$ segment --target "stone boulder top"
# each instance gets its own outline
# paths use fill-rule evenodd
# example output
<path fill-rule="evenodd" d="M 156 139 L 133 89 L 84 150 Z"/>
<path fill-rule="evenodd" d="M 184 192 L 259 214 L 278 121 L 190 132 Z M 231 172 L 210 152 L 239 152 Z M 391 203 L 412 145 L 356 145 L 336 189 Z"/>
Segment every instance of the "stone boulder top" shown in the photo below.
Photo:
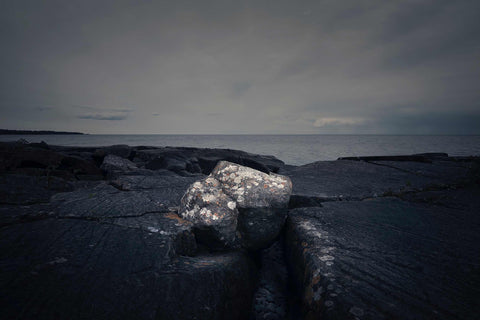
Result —
<path fill-rule="evenodd" d="M 197 238 L 212 247 L 236 247 L 239 242 L 245 247 L 252 248 L 266 247 L 279 234 L 287 213 L 281 209 L 287 208 L 292 188 L 292 183 L 288 177 L 271 173 L 269 174 L 228 161 L 220 161 L 209 176 L 192 184 L 182 198 L 179 213 L 183 218 L 192 222 L 202 233 L 197 233 Z M 266 234 L 261 237 L 252 236 L 252 232 Z M 252 228 L 244 228 L 245 225 L 252 226 Z"/>
<path fill-rule="evenodd" d="M 288 177 L 272 173 L 269 174 L 230 162 L 226 161 L 220 161 L 211 173 L 212 177 L 221 182 L 225 193 L 234 199 L 240 208 L 278 207 L 285 207 L 288 203 L 292 188 L 292 182 Z"/>

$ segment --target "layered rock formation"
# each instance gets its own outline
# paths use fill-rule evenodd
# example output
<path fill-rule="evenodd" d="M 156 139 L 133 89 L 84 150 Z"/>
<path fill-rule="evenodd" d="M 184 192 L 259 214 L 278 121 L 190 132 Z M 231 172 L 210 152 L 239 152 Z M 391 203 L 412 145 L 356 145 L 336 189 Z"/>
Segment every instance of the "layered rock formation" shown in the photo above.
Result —
<path fill-rule="evenodd" d="M 214 149 L 134 147 L 122 145 L 100 148 L 62 147 L 24 143 L 0 143 L 0 318 L 11 319 L 132 319 L 390 319 L 476 319 L 479 313 L 480 217 L 480 161 L 473 157 L 450 157 L 444 154 L 427 154 L 393 157 L 356 157 L 295 167 L 286 165 L 273 157 L 254 155 L 239 151 Z"/>

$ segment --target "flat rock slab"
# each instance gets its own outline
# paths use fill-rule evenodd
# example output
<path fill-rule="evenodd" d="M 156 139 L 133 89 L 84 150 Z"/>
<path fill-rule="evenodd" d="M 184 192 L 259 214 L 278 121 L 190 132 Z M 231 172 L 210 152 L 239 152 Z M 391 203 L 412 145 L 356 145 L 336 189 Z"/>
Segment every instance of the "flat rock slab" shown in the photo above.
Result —
<path fill-rule="evenodd" d="M 73 219 L 50 219 L 13 225 L 0 229 L 0 307 L 3 319 L 227 319 L 245 319 L 250 309 L 253 292 L 253 269 L 248 257 L 238 252 L 192 257 L 178 256 L 176 240 L 167 229 L 148 229 L 155 225 L 153 217 L 148 223 L 131 217 L 131 222 L 120 219 L 109 219 L 103 222 Z M 171 219 L 175 225 L 175 218 L 163 215 L 160 219 Z"/>
<path fill-rule="evenodd" d="M 31 176 L 15 174 L 0 174 L 0 204 L 7 204 L 24 205 L 40 203 L 48 203 L 51 196 L 59 192 L 71 191 L 75 189 L 75 184 L 56 177 L 38 176 Z"/>
<path fill-rule="evenodd" d="M 320 201 L 341 200 L 359 200 L 368 198 L 428 189 L 443 188 L 451 184 L 462 183 L 469 178 L 473 163 L 465 162 L 465 163 L 450 161 L 445 160 L 429 163 L 406 161 L 382 161 L 372 162 L 345 160 L 315 162 L 307 165 L 285 169 L 281 173 L 290 177 L 293 184 L 292 201 L 308 203 L 316 199 Z"/>
<path fill-rule="evenodd" d="M 188 177 L 150 176 L 122 176 L 110 184 L 102 183 L 93 188 L 85 188 L 76 190 L 72 192 L 60 193 L 52 197 L 52 204 L 56 209 L 56 215 L 63 217 L 78 217 L 101 218 L 129 216 L 138 216 L 150 212 L 169 212 L 171 207 L 179 206 L 181 197 L 193 179 Z"/>
<path fill-rule="evenodd" d="M 444 191 L 442 200 L 438 203 L 409 202 L 393 198 L 386 198 L 362 201 L 324 203 L 322 208 L 302 208 L 291 210 L 287 225 L 287 255 L 302 294 L 306 319 L 408 319 L 477 319 L 480 312 L 480 232 L 480 200 L 480 189 Z M 456 199 L 471 200 L 469 206 L 455 207 L 443 205 L 455 203 Z"/>

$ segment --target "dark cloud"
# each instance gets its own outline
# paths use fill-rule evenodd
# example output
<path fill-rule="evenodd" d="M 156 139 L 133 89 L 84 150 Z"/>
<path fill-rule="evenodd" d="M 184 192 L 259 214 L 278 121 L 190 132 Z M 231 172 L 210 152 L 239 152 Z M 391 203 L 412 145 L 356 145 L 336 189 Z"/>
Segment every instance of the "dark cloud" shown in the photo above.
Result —
<path fill-rule="evenodd" d="M 100 120 L 110 120 L 114 121 L 123 120 L 127 119 L 127 115 L 117 114 L 118 115 L 112 114 L 86 114 L 84 115 L 78 115 L 77 118 L 80 119 Z"/>
<path fill-rule="evenodd" d="M 126 1 L 34 1 L 18 0 L 3 4 L 0 13 L 0 69 L 0 127 L 27 129 L 49 129 L 112 133 L 414 133 L 422 132 L 443 133 L 479 132 L 474 127 L 480 113 L 478 85 L 480 81 L 480 23 L 478 17 L 480 1 L 383 1 L 379 0 L 311 1 Z"/>

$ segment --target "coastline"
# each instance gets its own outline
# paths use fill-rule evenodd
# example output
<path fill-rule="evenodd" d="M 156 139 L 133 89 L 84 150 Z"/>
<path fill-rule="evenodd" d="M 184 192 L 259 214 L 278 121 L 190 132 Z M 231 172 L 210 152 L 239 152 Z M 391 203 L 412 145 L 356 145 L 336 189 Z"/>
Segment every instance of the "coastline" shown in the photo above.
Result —
<path fill-rule="evenodd" d="M 136 318 L 140 319 L 167 318 L 188 319 L 194 315 L 200 319 L 246 318 L 270 314 L 287 319 L 323 317 L 329 319 L 400 317 L 426 319 L 474 318 L 478 312 L 475 299 L 480 283 L 475 266 L 480 265 L 478 232 L 480 204 L 480 159 L 476 157 L 450 157 L 442 152 L 400 156 L 357 157 L 332 161 L 319 161 L 300 166 L 287 165 L 274 157 L 227 149 L 140 146 L 74 147 L 49 145 L 45 143 L 10 143 L 0 142 L 1 251 L 2 272 L 2 308 L 6 317 L 20 315 L 24 318 L 35 315 L 46 318 L 53 314 L 74 319 L 87 317 Z M 273 247 L 255 253 L 244 251 L 211 251 L 196 242 L 195 230 L 177 215 L 179 202 L 189 185 L 207 175 L 223 159 L 264 172 L 285 175 L 291 179 L 293 188 L 283 232 Z"/>

